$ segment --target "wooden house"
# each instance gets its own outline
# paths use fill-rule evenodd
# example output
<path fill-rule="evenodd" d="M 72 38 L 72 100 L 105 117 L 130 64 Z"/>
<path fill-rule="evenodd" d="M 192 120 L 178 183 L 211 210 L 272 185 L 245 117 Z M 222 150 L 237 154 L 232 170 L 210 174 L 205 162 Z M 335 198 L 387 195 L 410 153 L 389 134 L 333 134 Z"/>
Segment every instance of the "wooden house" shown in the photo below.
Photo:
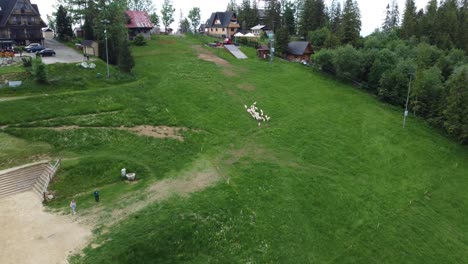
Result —
<path fill-rule="evenodd" d="M 0 48 L 5 49 L 10 48 L 14 45 L 27 45 L 30 43 L 43 43 L 42 28 L 47 27 L 40 15 L 38 7 L 36 4 L 31 4 L 29 0 L 0 0 Z"/>
<path fill-rule="evenodd" d="M 237 31 L 240 27 L 240 26 L 237 20 L 237 15 L 231 11 L 225 12 L 214 12 L 208 20 L 205 26 L 205 31 L 207 35 L 225 38 L 232 38 Z"/>
<path fill-rule="evenodd" d="M 295 61 L 299 62 L 303 61 L 310 62 L 310 57 L 314 52 L 310 43 L 311 42 L 305 41 L 293 41 L 288 43 L 288 48 L 286 54 L 286 56 L 287 60 L 291 61 Z"/>
<path fill-rule="evenodd" d="M 126 12 L 127 22 L 126 26 L 128 30 L 128 33 L 129 39 L 134 39 L 137 35 L 141 34 L 142 35 L 148 40 L 151 36 L 151 31 L 154 27 L 154 25 L 151 21 L 149 16 L 147 12 L 143 11 L 133 11 L 127 10 Z"/>

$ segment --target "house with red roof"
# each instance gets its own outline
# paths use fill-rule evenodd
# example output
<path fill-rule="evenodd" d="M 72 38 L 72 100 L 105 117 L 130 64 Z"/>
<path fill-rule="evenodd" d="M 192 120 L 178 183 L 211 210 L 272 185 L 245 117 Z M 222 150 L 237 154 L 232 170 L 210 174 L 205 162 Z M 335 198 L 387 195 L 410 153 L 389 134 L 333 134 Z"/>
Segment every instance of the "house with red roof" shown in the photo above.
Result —
<path fill-rule="evenodd" d="M 151 21 L 149 16 L 147 12 L 143 11 L 135 11 L 127 10 L 126 12 L 127 22 L 126 26 L 128 30 L 128 33 L 129 39 L 134 39 L 138 34 L 142 34 L 146 39 L 150 39 L 150 31 L 154 28 L 154 24 Z"/>

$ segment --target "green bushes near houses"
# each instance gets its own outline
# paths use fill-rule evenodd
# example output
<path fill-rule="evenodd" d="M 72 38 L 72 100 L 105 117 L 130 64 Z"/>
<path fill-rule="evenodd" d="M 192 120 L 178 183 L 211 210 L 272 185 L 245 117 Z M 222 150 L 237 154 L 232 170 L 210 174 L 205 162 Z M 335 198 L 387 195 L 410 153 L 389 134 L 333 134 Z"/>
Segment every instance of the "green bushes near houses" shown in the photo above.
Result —
<path fill-rule="evenodd" d="M 48 83 L 48 74 L 46 66 L 42 61 L 43 60 L 39 57 L 36 57 L 32 62 L 32 75 L 35 81 L 39 83 Z"/>
<path fill-rule="evenodd" d="M 133 45 L 134 44 L 137 46 L 142 46 L 147 45 L 146 39 L 145 38 L 142 34 L 138 34 L 133 41 Z"/>

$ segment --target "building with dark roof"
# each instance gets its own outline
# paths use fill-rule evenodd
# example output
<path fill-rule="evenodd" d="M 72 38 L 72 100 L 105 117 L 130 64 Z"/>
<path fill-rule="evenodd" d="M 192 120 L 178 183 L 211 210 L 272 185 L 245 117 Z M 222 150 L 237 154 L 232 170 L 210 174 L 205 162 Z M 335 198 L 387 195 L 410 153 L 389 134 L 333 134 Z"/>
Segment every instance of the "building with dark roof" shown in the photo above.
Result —
<path fill-rule="evenodd" d="M 305 61 L 310 62 L 310 57 L 314 52 L 311 45 L 308 41 L 293 41 L 288 43 L 288 48 L 286 54 L 287 59 L 290 61 Z"/>
<path fill-rule="evenodd" d="M 42 28 L 47 27 L 40 15 L 38 7 L 36 4 L 31 4 L 29 0 L 0 0 L 0 48 L 4 49 L 13 47 L 11 45 L 26 45 L 34 42 L 43 43 Z"/>
<path fill-rule="evenodd" d="M 231 11 L 225 12 L 216 12 L 212 13 L 206 24 L 205 31 L 207 34 L 212 36 L 232 38 L 237 31 L 240 26 L 237 20 L 237 15 Z"/>
<path fill-rule="evenodd" d="M 150 17 L 147 12 L 143 11 L 133 11 L 127 10 L 126 12 L 127 22 L 126 26 L 128 30 L 128 34 L 130 39 L 136 38 L 135 37 L 139 34 L 143 35 L 143 36 L 148 39 L 151 37 L 150 34 L 151 30 L 154 28 L 154 24 L 151 22 Z"/>

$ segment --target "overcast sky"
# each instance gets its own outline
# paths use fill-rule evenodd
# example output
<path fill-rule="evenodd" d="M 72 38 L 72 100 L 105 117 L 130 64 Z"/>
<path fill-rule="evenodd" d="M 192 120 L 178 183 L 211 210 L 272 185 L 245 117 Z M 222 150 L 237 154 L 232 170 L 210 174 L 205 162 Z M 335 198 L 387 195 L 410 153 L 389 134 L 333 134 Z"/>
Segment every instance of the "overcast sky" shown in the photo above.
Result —
<path fill-rule="evenodd" d="M 375 28 L 380 27 L 384 18 L 386 5 L 392 0 L 357 0 L 361 13 L 362 28 L 361 35 L 365 36 L 373 32 Z M 173 23 L 172 28 L 176 29 L 178 25 L 178 21 L 181 8 L 184 16 L 187 16 L 189 10 L 193 7 L 199 7 L 201 10 L 201 18 L 204 23 L 207 20 L 212 12 L 221 11 L 225 11 L 229 0 L 201 0 L 197 1 L 189 0 L 172 0 L 175 8 L 176 8 L 175 16 L 176 22 Z M 37 4 L 44 20 L 47 14 L 51 15 L 54 10 L 53 8 L 54 0 L 31 0 L 31 2 Z M 160 13 L 163 0 L 153 0 L 154 5 L 156 8 L 159 15 Z M 415 0 L 418 9 L 425 7 L 428 1 L 429 0 Z M 397 0 L 397 1 L 401 15 L 403 12 L 405 0 Z M 331 1 L 332 0 L 324 0 L 328 7 Z M 237 0 L 238 4 L 243 0 Z"/>

